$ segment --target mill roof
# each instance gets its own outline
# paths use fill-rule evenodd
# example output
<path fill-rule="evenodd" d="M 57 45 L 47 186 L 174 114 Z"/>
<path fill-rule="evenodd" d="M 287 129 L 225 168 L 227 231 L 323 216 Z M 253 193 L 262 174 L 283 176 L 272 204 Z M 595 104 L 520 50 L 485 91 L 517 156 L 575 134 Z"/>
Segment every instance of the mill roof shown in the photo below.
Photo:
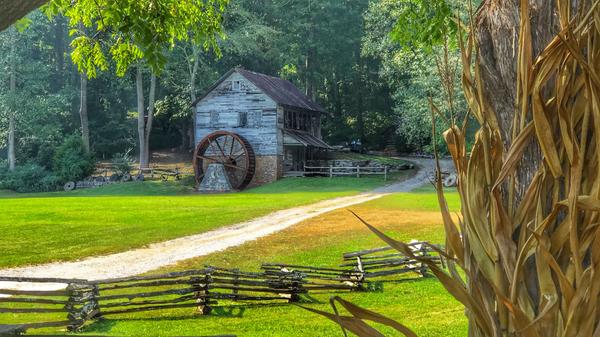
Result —
<path fill-rule="evenodd" d="M 277 103 L 286 106 L 310 110 L 318 112 L 326 112 L 320 105 L 313 101 L 303 93 L 290 81 L 256 72 L 251 71 L 241 68 L 233 68 L 223 76 L 202 96 L 198 98 L 194 104 L 195 105 L 199 102 L 217 87 L 234 72 L 237 72 L 255 85 L 259 89 Z"/>

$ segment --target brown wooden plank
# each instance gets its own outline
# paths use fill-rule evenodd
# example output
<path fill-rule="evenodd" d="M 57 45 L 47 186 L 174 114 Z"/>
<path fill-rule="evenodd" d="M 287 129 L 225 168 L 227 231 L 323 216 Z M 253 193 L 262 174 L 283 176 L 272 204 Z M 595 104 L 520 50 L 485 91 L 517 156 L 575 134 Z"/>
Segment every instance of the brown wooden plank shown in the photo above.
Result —
<path fill-rule="evenodd" d="M 38 296 L 67 296 L 68 292 L 65 290 L 44 291 L 28 290 L 24 290 L 4 289 L 0 289 L 0 294 L 11 295 L 22 295 L 27 296 L 25 295 Z"/>
<path fill-rule="evenodd" d="M 118 299 L 129 298 L 127 299 L 143 298 L 154 297 L 168 295 L 183 295 L 196 292 L 199 290 L 196 288 L 182 288 L 180 289 L 174 289 L 161 291 L 126 294 L 104 295 L 95 297 L 95 300 L 100 301 L 104 301 Z"/>
<path fill-rule="evenodd" d="M 0 303 L 26 303 L 47 304 L 51 304 L 64 305 L 74 302 L 72 301 L 64 300 L 60 300 L 41 298 L 32 298 L 12 297 L 0 297 Z"/>
<path fill-rule="evenodd" d="M 203 277 L 209 274 L 209 270 L 206 269 L 202 270 L 191 270 L 179 272 L 175 272 L 157 275 L 142 276 L 138 276 L 118 278 L 99 280 L 88 281 L 90 284 L 97 285 L 119 283 L 139 281 L 153 280 L 168 279 L 180 278 L 190 276 L 196 276 Z"/>

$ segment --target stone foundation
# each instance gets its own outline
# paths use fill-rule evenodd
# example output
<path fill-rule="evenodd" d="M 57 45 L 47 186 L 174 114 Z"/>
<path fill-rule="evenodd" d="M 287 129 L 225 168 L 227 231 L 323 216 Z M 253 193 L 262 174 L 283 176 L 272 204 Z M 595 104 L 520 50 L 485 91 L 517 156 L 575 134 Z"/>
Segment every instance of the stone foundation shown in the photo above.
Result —
<path fill-rule="evenodd" d="M 256 171 L 254 177 L 249 186 L 249 187 L 253 187 L 273 182 L 277 180 L 282 177 L 283 173 L 282 168 L 282 156 L 256 156 Z"/>

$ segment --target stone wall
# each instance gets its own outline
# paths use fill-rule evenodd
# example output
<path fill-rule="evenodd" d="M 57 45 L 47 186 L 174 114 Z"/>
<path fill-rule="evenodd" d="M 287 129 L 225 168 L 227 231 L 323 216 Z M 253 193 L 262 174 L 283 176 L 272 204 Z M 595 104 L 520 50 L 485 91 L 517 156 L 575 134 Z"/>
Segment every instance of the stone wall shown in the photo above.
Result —
<path fill-rule="evenodd" d="M 256 156 L 256 171 L 254 177 L 249 186 L 250 187 L 258 186 L 264 184 L 273 182 L 282 177 L 283 174 L 282 169 L 282 164 L 283 158 L 280 156 Z"/>

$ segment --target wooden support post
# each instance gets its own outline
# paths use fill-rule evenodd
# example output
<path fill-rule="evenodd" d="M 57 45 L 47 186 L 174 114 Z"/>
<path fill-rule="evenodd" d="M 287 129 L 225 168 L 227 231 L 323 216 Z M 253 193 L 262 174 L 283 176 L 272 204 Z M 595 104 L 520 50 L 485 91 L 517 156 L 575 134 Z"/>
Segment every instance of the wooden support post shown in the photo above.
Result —
<path fill-rule="evenodd" d="M 233 300 L 233 301 L 237 301 L 237 296 L 239 291 L 237 288 L 239 285 L 239 269 L 233 269 L 234 276 L 233 277 L 233 287 L 234 285 L 232 292 L 235 297 Z"/>
<path fill-rule="evenodd" d="M 356 177 L 359 178 L 360 178 L 360 166 L 357 166 L 356 169 Z"/>
<path fill-rule="evenodd" d="M 333 167 L 331 164 L 329 167 L 329 177 L 332 178 L 333 176 Z"/>
<path fill-rule="evenodd" d="M 361 257 L 360 256 L 357 256 L 357 270 L 360 274 L 356 283 L 355 283 L 357 287 L 357 290 L 364 290 L 365 273 Z"/>
<path fill-rule="evenodd" d="M 289 276 L 291 276 L 290 291 L 291 289 L 289 301 L 287 302 L 292 303 L 298 302 L 300 301 L 300 297 L 299 295 L 302 290 L 301 288 L 302 286 L 302 278 L 301 274 L 295 274 L 293 273 Z"/>
<path fill-rule="evenodd" d="M 388 167 L 386 166 L 384 166 L 384 181 L 387 181 L 388 169 Z"/>
<path fill-rule="evenodd" d="M 67 327 L 67 331 L 75 332 L 79 331 L 86 321 L 99 315 L 98 303 L 96 299 L 97 292 L 97 286 L 93 286 L 86 284 L 69 283 L 66 289 L 68 294 L 68 302 L 64 308 L 67 312 L 67 317 L 70 323 Z"/>
<path fill-rule="evenodd" d="M 66 289 L 68 296 L 68 304 L 66 304 L 64 308 L 67 312 L 67 318 L 70 322 L 68 326 L 67 325 L 67 330 L 72 332 L 76 331 L 79 327 L 80 323 L 78 320 L 78 313 L 76 307 L 77 303 L 76 298 L 77 296 L 74 284 L 69 284 Z"/>
<path fill-rule="evenodd" d="M 209 304 L 210 301 L 209 296 L 209 286 L 212 281 L 212 277 L 208 273 L 204 278 L 194 277 L 191 278 L 192 287 L 195 291 L 194 293 L 196 297 L 197 308 L 200 313 L 204 315 L 208 315 L 212 310 Z"/>
<path fill-rule="evenodd" d="M 426 264 L 421 262 L 420 264 L 420 268 L 419 272 L 422 277 L 427 277 L 428 275 L 428 268 Z M 429 256 L 428 251 L 428 250 L 425 244 L 421 244 L 420 255 L 423 256 Z"/>

